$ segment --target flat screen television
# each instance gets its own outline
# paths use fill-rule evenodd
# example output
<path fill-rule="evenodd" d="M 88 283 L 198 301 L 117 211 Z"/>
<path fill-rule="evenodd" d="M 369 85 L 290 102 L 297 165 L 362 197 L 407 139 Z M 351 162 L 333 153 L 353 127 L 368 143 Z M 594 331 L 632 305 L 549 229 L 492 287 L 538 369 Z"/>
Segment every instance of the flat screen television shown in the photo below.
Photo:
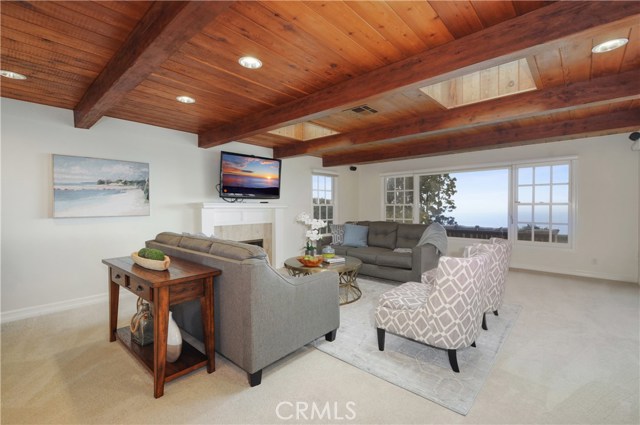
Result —
<path fill-rule="evenodd" d="M 271 199 L 280 199 L 280 191 L 281 160 L 250 155 L 222 151 L 220 165 L 220 197 L 225 198 Z"/>

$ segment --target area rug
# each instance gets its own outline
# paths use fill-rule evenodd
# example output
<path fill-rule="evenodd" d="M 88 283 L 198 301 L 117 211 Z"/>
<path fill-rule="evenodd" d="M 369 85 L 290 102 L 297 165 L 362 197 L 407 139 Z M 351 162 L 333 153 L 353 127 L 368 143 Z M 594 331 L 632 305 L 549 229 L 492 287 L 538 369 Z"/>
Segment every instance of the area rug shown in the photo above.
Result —
<path fill-rule="evenodd" d="M 464 415 L 468 413 L 491 371 L 497 355 L 519 315 L 522 306 L 510 305 L 503 305 L 499 312 L 500 316 L 487 315 L 488 331 L 481 330 L 476 342 L 477 348 L 471 347 L 459 350 L 457 355 L 460 373 L 454 373 L 451 369 L 446 350 L 435 348 L 388 333 L 386 335 L 385 352 L 378 351 L 374 312 L 379 296 L 396 285 L 372 279 L 359 277 L 358 282 L 363 294 L 361 299 L 351 304 L 340 306 L 341 317 L 340 326 L 334 343 L 319 339 L 313 344 L 316 348 L 358 368 L 441 405 L 457 413 Z"/>

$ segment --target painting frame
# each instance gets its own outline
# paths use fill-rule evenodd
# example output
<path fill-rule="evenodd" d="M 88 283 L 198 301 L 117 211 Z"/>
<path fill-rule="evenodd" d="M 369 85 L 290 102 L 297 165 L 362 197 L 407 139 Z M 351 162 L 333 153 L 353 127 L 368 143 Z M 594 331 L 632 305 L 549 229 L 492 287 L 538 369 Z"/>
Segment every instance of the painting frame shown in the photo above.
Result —
<path fill-rule="evenodd" d="M 150 216 L 150 168 L 148 163 L 92 157 L 52 154 L 52 218 L 122 217 L 141 216 Z"/>

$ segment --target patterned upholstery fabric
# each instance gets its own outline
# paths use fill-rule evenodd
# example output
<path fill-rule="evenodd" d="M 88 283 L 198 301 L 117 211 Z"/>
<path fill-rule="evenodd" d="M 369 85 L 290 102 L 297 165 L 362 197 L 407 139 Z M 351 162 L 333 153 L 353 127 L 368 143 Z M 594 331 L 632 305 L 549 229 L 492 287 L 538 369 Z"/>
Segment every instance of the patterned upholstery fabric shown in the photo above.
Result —
<path fill-rule="evenodd" d="M 435 281 L 437 272 L 437 267 L 424 272 L 421 276 L 421 282 L 424 284 L 431 285 L 435 285 Z"/>
<path fill-rule="evenodd" d="M 392 294 L 382 294 L 375 314 L 376 324 L 378 328 L 437 347 L 451 350 L 469 346 L 475 341 L 482 319 L 485 288 L 483 279 L 489 259 L 488 254 L 481 254 L 468 258 L 441 257 L 438 265 L 434 286 L 415 283 L 403 289 L 406 284 L 392 290 Z M 428 291 L 425 303 L 422 294 Z M 407 297 L 406 302 L 401 299 L 403 294 Z M 418 290 L 419 285 L 423 285 L 422 289 Z"/>
<path fill-rule="evenodd" d="M 477 254 L 486 253 L 490 255 L 490 261 L 488 266 L 486 278 L 487 280 L 486 285 L 487 289 L 484 312 L 498 311 L 502 304 L 505 290 L 506 276 L 509 267 L 511 250 L 511 245 L 507 240 L 496 238 L 491 238 L 488 243 L 480 243 L 469 246 L 465 248 L 465 256 L 469 257 Z"/>
<path fill-rule="evenodd" d="M 426 301 L 433 289 L 433 285 L 426 285 L 422 283 L 414 282 L 408 282 L 386 292 L 380 296 L 379 303 L 380 307 L 402 310 L 409 310 L 419 308 L 426 303 Z"/>
<path fill-rule="evenodd" d="M 331 224 L 330 227 L 332 239 L 331 245 L 342 245 L 344 241 L 344 225 Z"/>
<path fill-rule="evenodd" d="M 499 238 L 491 238 L 490 243 L 494 244 L 501 245 L 505 248 L 504 255 L 499 258 L 500 264 L 500 273 L 501 285 L 497 289 L 497 293 L 494 298 L 496 300 L 492 304 L 492 308 L 496 311 L 502 305 L 508 272 L 510 265 L 511 256 L 512 252 L 512 244 L 508 240 Z"/>

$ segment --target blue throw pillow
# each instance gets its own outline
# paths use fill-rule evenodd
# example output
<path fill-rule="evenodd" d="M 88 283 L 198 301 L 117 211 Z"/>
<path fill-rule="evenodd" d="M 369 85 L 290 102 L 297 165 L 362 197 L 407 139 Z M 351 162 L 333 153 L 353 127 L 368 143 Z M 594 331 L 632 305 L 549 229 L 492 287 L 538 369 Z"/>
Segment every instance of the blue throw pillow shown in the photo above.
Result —
<path fill-rule="evenodd" d="M 343 246 L 358 247 L 367 247 L 368 226 L 364 226 L 351 224 L 344 224 L 344 239 L 342 244 Z"/>

